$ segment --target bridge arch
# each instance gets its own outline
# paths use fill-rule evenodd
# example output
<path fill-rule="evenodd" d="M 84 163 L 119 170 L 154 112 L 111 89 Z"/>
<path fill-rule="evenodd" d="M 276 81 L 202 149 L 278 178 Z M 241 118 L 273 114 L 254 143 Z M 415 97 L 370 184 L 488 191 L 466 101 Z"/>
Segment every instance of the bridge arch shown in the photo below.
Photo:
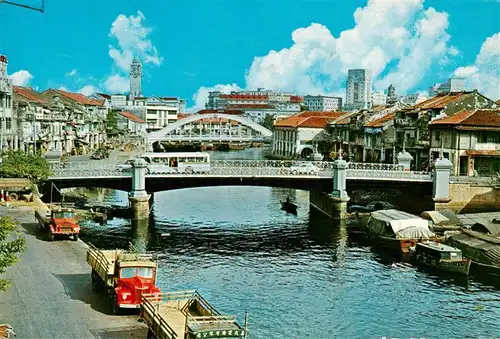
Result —
<path fill-rule="evenodd" d="M 220 113 L 210 113 L 208 114 L 193 114 L 186 117 L 174 123 L 169 125 L 158 131 L 148 133 L 148 143 L 152 143 L 163 140 L 166 135 L 187 124 L 204 119 L 210 118 L 231 120 L 236 121 L 250 128 L 255 131 L 261 133 L 265 137 L 272 137 L 272 131 L 271 131 L 247 118 L 237 115 L 226 114 Z"/>

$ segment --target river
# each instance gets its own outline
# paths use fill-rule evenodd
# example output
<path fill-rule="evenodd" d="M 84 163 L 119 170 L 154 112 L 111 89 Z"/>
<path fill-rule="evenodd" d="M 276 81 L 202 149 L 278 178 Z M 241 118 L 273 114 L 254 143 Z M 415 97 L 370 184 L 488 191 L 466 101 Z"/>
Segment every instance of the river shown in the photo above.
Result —
<path fill-rule="evenodd" d="M 348 227 L 330 221 L 314 211 L 310 211 L 307 191 L 265 187 L 205 187 L 155 193 L 153 216 L 148 225 L 134 224 L 127 220 L 113 219 L 103 226 L 88 222 L 82 224 L 81 238 L 103 248 L 123 247 L 130 241 L 140 247 L 157 254 L 159 258 L 158 284 L 163 291 L 196 289 L 217 308 L 225 313 L 236 314 L 242 323 L 246 309 L 249 315 L 249 338 L 380 338 L 384 337 L 413 338 L 435 338 L 496 337 L 500 335 L 500 291 L 486 284 L 471 279 L 464 281 L 434 275 L 405 263 L 395 262 L 374 250 Z M 249 149 L 243 151 L 212 154 L 215 159 L 262 159 L 262 149 Z M 127 193 L 107 190 L 96 198 L 113 203 L 127 204 Z M 280 211 L 280 201 L 289 196 L 299 205 L 297 217 Z"/>

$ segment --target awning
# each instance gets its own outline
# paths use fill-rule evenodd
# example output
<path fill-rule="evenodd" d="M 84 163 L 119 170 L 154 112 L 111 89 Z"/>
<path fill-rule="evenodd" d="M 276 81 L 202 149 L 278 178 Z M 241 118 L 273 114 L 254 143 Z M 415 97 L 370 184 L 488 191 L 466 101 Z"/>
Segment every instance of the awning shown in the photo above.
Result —
<path fill-rule="evenodd" d="M 500 151 L 492 150 L 466 150 L 465 153 L 470 156 L 499 156 L 500 158 Z"/>

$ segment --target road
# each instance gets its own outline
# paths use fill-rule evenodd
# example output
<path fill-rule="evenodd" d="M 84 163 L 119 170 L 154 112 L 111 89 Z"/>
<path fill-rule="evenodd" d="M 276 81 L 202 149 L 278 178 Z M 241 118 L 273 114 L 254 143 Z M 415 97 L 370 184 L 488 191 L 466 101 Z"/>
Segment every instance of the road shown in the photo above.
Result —
<path fill-rule="evenodd" d="M 110 315 L 110 304 L 104 295 L 97 295 L 91 291 L 90 270 L 86 260 L 86 244 L 80 241 L 60 240 L 50 243 L 39 233 L 31 208 L 12 208 L 0 207 L 0 216 L 8 215 L 17 219 L 21 224 L 20 228 L 27 240 L 28 250 L 21 255 L 21 261 L 9 268 L 3 278 L 11 280 L 12 284 L 6 292 L 0 294 L 0 322 L 13 326 L 19 339 L 90 338 L 112 339 L 129 338 L 146 339 L 147 329 L 143 323 L 139 322 L 139 314 L 116 316 Z"/>

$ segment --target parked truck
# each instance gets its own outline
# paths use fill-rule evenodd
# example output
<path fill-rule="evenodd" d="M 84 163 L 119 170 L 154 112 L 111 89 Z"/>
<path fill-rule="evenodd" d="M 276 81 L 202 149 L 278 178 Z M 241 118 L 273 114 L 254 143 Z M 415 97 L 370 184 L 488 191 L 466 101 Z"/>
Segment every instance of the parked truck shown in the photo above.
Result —
<path fill-rule="evenodd" d="M 69 208 L 55 208 L 53 209 L 43 209 L 35 210 L 35 217 L 38 221 L 40 230 L 48 233 L 49 240 L 51 241 L 55 240 L 56 236 L 62 236 L 60 235 L 70 236 L 72 240 L 77 241 L 79 236 L 80 228 L 75 219 L 74 211 Z"/>
<path fill-rule="evenodd" d="M 152 255 L 141 253 L 131 244 L 129 250 L 101 250 L 89 243 L 89 247 L 87 253 L 87 261 L 92 269 L 91 275 L 92 289 L 97 292 L 102 291 L 106 293 L 112 301 L 112 308 L 113 314 L 118 314 L 124 309 L 139 309 L 141 305 L 141 299 L 143 294 L 152 295 L 160 295 L 161 291 L 156 285 L 157 262 L 153 259 Z"/>
<path fill-rule="evenodd" d="M 20 198 L 24 197 L 27 200 L 31 200 L 32 197 L 31 186 L 32 185 L 29 179 L 21 178 L 0 178 L 0 189 L 4 191 L 5 197 L 7 199 L 10 201 L 16 201 Z"/>

